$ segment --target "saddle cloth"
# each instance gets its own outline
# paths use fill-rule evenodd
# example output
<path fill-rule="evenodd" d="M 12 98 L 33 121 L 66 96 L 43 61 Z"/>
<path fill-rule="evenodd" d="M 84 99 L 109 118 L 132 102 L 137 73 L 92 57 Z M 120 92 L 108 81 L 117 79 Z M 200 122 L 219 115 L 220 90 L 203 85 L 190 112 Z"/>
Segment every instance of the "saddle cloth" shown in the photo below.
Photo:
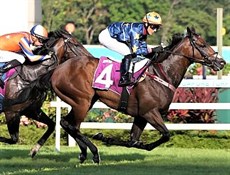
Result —
<path fill-rule="evenodd" d="M 4 81 L 5 85 L 6 83 L 10 77 L 14 74 L 16 70 L 15 69 L 11 69 L 2 75 L 2 80 Z M 3 102 L 5 95 L 6 90 L 6 86 L 4 86 L 3 90 L 1 87 L 0 90 L 0 111 L 2 111 L 3 107 Z"/>
<path fill-rule="evenodd" d="M 120 95 L 122 91 L 122 87 L 119 87 L 118 85 L 120 78 L 120 63 L 112 60 L 107 57 L 102 56 L 99 61 L 98 67 L 97 68 L 94 74 L 93 82 L 92 87 L 98 89 L 105 90 L 109 90 L 114 92 Z M 145 66 L 149 60 L 147 59 L 145 59 L 135 64 L 134 72 L 133 77 L 135 80 L 138 79 L 145 70 L 146 68 Z M 132 90 L 133 86 L 128 86 L 126 87 L 129 93 L 131 93 L 131 88 Z"/>

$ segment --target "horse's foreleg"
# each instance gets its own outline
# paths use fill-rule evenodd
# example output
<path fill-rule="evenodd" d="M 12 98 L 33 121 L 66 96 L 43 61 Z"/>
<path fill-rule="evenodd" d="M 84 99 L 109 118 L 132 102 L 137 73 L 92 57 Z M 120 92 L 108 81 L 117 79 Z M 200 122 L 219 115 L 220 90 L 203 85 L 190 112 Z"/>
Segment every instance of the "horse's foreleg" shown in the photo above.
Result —
<path fill-rule="evenodd" d="M 149 144 L 143 145 L 139 145 L 140 148 L 145 149 L 149 151 L 166 142 L 169 141 L 170 137 L 170 135 L 169 131 L 164 123 L 164 122 L 159 111 L 156 109 L 154 109 L 150 111 L 143 116 L 146 120 L 148 122 L 157 130 L 162 134 L 161 138 L 154 142 Z"/>
<path fill-rule="evenodd" d="M 79 157 L 80 158 L 80 162 L 83 163 L 86 158 L 87 154 L 86 150 L 88 145 L 90 150 L 93 154 L 94 155 L 93 160 L 95 163 L 99 163 L 100 162 L 100 158 L 97 147 L 85 136 L 82 134 L 81 133 L 78 128 L 69 123 L 66 119 L 62 118 L 60 123 L 64 130 L 74 138 L 78 144 L 82 152 L 81 153 Z"/>
<path fill-rule="evenodd" d="M 35 112 L 31 112 L 27 115 L 26 116 L 35 120 L 43 123 L 47 125 L 48 127 L 48 129 L 46 131 L 39 140 L 38 140 L 36 145 L 31 149 L 30 154 L 32 158 L 33 158 L 44 144 L 55 129 L 55 124 L 53 120 L 51 119 L 40 109 L 39 111 Z"/>
<path fill-rule="evenodd" d="M 2 142 L 10 144 L 16 144 L 18 142 L 19 138 L 19 131 L 20 117 L 17 115 L 9 114 L 5 114 L 6 120 L 7 125 L 9 133 L 11 138 L 0 137 L 0 142 Z"/>

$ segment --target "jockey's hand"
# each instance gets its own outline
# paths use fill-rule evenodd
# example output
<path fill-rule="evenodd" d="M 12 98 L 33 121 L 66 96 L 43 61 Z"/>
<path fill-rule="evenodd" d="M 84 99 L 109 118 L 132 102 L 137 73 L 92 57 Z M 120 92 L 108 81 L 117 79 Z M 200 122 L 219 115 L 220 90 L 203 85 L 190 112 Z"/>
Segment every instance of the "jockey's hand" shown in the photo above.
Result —
<path fill-rule="evenodd" d="M 137 56 L 137 54 L 136 53 L 132 53 L 131 56 L 132 58 L 136 58 Z"/>
<path fill-rule="evenodd" d="M 46 60 L 51 58 L 53 56 L 51 55 L 47 54 L 49 55 L 45 55 L 45 57 L 41 60 Z"/>
<path fill-rule="evenodd" d="M 164 49 L 161 45 L 154 48 L 152 48 L 152 52 L 155 53 L 159 53 L 164 51 Z"/>
<path fill-rule="evenodd" d="M 49 51 L 48 55 L 52 56 L 54 53 L 53 51 Z"/>

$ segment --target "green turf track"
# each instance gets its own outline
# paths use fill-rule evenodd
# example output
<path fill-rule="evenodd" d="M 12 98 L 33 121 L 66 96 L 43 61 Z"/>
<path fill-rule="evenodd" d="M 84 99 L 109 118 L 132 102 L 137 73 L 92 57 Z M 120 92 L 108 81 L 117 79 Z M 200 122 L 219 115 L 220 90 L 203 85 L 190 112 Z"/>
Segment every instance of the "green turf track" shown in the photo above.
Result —
<path fill-rule="evenodd" d="M 78 147 L 61 147 L 61 152 L 56 152 L 53 146 L 44 146 L 36 157 L 37 158 L 32 159 L 27 155 L 31 147 L 19 145 L 10 146 L 8 145 L 0 145 L 0 175 L 47 175 L 162 175 L 230 175 L 230 149 L 221 149 L 217 150 L 213 149 L 164 148 L 158 148 L 150 152 L 142 150 L 111 146 L 113 147 L 99 146 L 99 149 L 101 157 L 101 161 L 100 166 L 91 162 L 92 154 L 89 153 L 87 161 L 83 164 L 80 165 L 77 158 L 79 153 Z"/>

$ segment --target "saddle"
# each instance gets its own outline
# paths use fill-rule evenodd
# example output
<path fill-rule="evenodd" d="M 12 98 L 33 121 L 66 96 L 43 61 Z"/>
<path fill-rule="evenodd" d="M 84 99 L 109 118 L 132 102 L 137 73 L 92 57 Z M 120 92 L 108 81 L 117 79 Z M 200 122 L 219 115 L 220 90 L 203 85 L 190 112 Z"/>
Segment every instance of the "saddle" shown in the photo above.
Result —
<path fill-rule="evenodd" d="M 52 75 L 52 71 L 56 68 L 57 64 L 56 59 L 48 59 L 50 60 L 46 60 L 41 63 L 34 63 L 17 66 L 16 68 L 11 69 L 5 73 L 3 74 L 2 78 L 5 83 L 9 81 L 14 79 L 14 81 L 12 82 L 15 87 L 16 88 L 10 89 L 11 94 L 12 93 L 16 95 L 13 96 L 18 98 L 8 100 L 6 99 L 5 98 L 6 88 L 10 86 L 4 86 L 3 90 L 0 87 L 0 111 L 2 111 L 4 107 L 4 106 L 8 106 L 27 100 L 31 91 L 37 91 L 36 88 L 39 90 L 40 89 L 45 89 L 50 88 L 50 84 L 45 83 L 45 81 L 43 81 L 44 76 L 48 75 L 47 79 L 48 78 Z"/>

